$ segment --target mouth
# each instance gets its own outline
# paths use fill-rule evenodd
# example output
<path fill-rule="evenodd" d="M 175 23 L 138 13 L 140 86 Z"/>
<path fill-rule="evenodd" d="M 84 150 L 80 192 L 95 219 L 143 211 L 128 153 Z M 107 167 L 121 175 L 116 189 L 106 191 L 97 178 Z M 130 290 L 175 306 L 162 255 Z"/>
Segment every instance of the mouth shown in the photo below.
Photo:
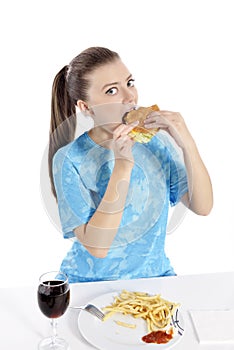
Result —
<path fill-rule="evenodd" d="M 122 118 L 123 125 L 124 124 L 126 124 L 126 117 L 129 112 L 133 110 L 137 110 L 138 108 L 138 106 L 136 105 L 134 106 L 132 106 L 129 110 L 125 112 Z"/>

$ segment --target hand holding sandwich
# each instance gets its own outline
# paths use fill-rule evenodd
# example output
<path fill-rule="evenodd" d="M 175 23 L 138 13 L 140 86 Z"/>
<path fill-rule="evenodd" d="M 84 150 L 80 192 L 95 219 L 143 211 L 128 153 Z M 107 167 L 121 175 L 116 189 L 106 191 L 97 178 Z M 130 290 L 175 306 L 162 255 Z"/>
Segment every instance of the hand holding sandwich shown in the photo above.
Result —
<path fill-rule="evenodd" d="M 187 145 L 194 144 L 194 141 L 187 127 L 183 118 L 180 113 L 163 110 L 161 111 L 150 113 L 146 119 L 145 118 L 144 124 L 145 128 L 149 129 L 153 129 L 157 127 L 168 132 L 182 149 L 186 148 Z"/>
<path fill-rule="evenodd" d="M 132 131 L 133 128 L 137 126 L 139 122 L 137 121 L 136 121 L 128 125 L 122 124 L 120 125 L 114 130 L 113 135 L 113 140 L 111 148 L 112 148 L 115 156 L 115 160 L 119 160 L 127 162 L 129 165 L 133 166 L 134 162 L 134 159 L 132 153 L 132 147 L 134 143 L 134 141 L 130 138 L 128 134 Z"/>

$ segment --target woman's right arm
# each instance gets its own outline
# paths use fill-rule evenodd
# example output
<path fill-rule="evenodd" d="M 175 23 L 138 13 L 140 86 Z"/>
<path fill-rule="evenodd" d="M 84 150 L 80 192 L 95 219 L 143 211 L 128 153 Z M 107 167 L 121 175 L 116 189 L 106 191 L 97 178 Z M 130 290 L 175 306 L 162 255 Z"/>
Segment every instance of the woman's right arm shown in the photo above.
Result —
<path fill-rule="evenodd" d="M 132 154 L 132 148 L 133 142 L 127 134 L 128 134 L 135 125 L 129 126 L 121 125 L 114 131 L 112 146 L 115 157 L 115 164 L 108 184 L 104 195 L 97 209 L 88 223 L 84 225 L 77 227 L 74 231 L 77 238 L 93 256 L 100 258 L 105 258 L 114 238 L 119 228 L 125 205 L 128 192 L 131 174 L 134 164 L 134 160 Z"/>

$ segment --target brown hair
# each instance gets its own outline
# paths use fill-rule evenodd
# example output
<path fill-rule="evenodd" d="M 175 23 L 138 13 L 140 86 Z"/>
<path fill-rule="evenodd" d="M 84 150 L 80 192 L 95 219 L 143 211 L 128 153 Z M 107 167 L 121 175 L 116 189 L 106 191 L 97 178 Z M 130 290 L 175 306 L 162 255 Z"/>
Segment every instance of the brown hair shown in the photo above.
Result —
<path fill-rule="evenodd" d="M 54 185 L 52 163 L 53 157 L 57 150 L 74 140 L 76 128 L 76 104 L 78 100 L 86 101 L 88 97 L 87 93 L 89 86 L 88 74 L 92 73 L 96 68 L 119 58 L 119 55 L 115 52 L 103 47 L 91 47 L 82 52 L 71 61 L 69 65 L 65 66 L 59 71 L 55 77 L 52 88 L 51 117 L 49 139 L 49 149 L 48 156 L 49 174 L 52 192 L 56 198 L 56 193 Z"/>

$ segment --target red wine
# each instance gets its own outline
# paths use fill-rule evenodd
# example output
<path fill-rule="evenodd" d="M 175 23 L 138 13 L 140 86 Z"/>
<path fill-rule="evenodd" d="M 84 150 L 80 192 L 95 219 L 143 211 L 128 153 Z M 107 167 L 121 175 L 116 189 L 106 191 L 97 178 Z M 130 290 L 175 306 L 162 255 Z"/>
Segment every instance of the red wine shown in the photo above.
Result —
<path fill-rule="evenodd" d="M 55 280 L 51 281 L 47 281 L 39 285 L 38 290 L 38 303 L 40 309 L 44 315 L 50 318 L 55 318 L 59 317 L 64 314 L 69 304 L 70 296 L 70 292 L 69 285 L 59 280 Z"/>

